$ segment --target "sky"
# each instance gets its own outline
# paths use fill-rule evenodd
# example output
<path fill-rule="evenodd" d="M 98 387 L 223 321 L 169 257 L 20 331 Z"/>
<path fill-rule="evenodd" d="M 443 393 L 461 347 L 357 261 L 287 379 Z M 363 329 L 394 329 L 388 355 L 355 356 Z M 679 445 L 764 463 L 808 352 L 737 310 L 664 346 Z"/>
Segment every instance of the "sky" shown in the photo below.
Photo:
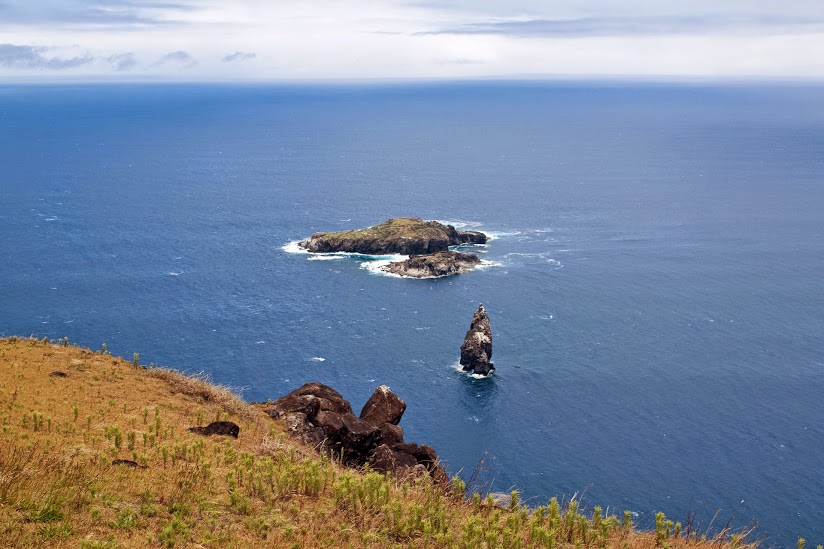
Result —
<path fill-rule="evenodd" d="M 196 81 L 233 80 L 293 81 L 362 79 L 572 78 L 737 79 L 824 79 L 824 0 L 790 0 L 763 2 L 756 0 L 161 0 L 0 0 L 0 81 L 61 80 L 143 80 Z"/>

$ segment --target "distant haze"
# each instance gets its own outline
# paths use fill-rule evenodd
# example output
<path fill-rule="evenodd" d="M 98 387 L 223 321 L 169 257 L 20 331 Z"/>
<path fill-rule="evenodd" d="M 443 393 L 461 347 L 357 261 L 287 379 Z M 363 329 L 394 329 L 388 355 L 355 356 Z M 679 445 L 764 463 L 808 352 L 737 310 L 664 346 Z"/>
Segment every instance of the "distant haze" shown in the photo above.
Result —
<path fill-rule="evenodd" d="M 824 8 L 819 0 L 791 0 L 761 4 L 748 0 L 663 2 L 650 0 L 573 0 L 565 2 L 484 0 L 411 1 L 401 0 L 276 0 L 0 0 L 0 78 L 7 80 L 299 80 L 332 79 L 631 77 L 670 78 L 765 78 L 820 79 L 824 76 Z"/>

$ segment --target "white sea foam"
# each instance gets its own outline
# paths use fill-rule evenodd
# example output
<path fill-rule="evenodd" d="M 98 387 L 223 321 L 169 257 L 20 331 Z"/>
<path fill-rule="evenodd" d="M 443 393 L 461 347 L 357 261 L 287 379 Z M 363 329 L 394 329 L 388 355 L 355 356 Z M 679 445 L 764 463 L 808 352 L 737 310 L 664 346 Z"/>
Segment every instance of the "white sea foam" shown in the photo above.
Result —
<path fill-rule="evenodd" d="M 168 275 L 173 276 L 179 276 L 183 273 L 181 272 L 168 272 Z"/>
<path fill-rule="evenodd" d="M 463 229 L 468 227 L 472 229 L 476 229 L 482 225 L 482 223 L 477 221 L 457 220 L 435 220 L 435 221 L 444 225 L 450 225 L 458 229 Z"/>
<path fill-rule="evenodd" d="M 347 258 L 345 255 L 337 254 L 312 254 L 307 260 L 314 261 L 320 261 L 339 260 Z"/>
<path fill-rule="evenodd" d="M 299 241 L 295 240 L 288 243 L 280 248 L 287 253 L 309 255 L 308 260 L 313 261 L 323 261 L 338 260 L 352 258 L 362 260 L 362 267 L 371 271 L 381 265 L 385 265 L 393 261 L 402 261 L 410 257 L 405 255 L 374 255 L 351 252 L 343 252 L 321 253 L 310 252 L 299 246 Z"/>
<path fill-rule="evenodd" d="M 519 236 L 523 234 L 521 231 L 513 231 L 509 232 L 497 231 L 483 231 L 487 236 L 489 241 L 510 237 Z"/>
<path fill-rule="evenodd" d="M 481 260 L 481 262 L 474 268 L 483 270 L 492 267 L 499 267 L 503 265 L 499 262 L 487 260 Z"/>
<path fill-rule="evenodd" d="M 400 258 L 398 259 L 383 259 L 377 260 L 373 259 L 368 261 L 365 261 L 360 264 L 360 268 L 368 271 L 372 274 L 397 278 L 404 278 L 401 275 L 387 271 L 386 268 L 389 264 L 395 261 L 402 261 L 408 258 L 408 256 L 390 256 Z"/>
<path fill-rule="evenodd" d="M 564 266 L 560 261 L 550 256 L 549 252 L 524 253 L 520 252 L 512 252 L 507 254 L 503 257 L 513 257 L 536 258 L 542 260 L 547 263 L 553 266 L 554 270 L 562 269 Z"/>
<path fill-rule="evenodd" d="M 390 272 L 386 269 L 391 262 L 402 261 L 409 257 L 399 255 L 397 256 L 382 256 L 389 259 L 373 259 L 369 261 L 362 262 L 360 266 L 363 269 L 368 271 L 373 274 L 397 278 L 408 278 L 413 279 L 428 280 L 440 278 L 446 278 L 453 275 L 418 277 L 409 277 Z M 491 267 L 501 266 L 501 264 L 493 261 L 483 260 L 472 269 L 482 270 Z"/>
<path fill-rule="evenodd" d="M 494 371 L 493 369 L 489 375 L 483 375 L 474 373 L 470 373 L 466 371 L 464 371 L 459 361 L 456 361 L 451 365 L 458 373 L 466 375 L 471 378 L 481 380 L 485 379 L 489 379 Z"/>
<path fill-rule="evenodd" d="M 299 244 L 300 240 L 294 240 L 296 241 L 291 241 L 281 247 L 282 250 L 288 253 L 297 254 L 310 254 L 310 252 L 300 247 Z"/>

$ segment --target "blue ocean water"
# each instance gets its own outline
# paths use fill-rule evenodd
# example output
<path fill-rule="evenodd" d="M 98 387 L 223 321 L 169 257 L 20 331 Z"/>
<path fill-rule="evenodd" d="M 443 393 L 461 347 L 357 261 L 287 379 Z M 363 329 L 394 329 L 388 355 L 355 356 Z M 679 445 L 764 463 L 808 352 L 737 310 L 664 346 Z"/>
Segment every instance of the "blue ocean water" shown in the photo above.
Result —
<path fill-rule="evenodd" d="M 60 337 L 98 349 L 104 341 L 113 353 L 184 370 L 208 372 L 216 382 L 243 388 L 248 401 L 275 398 L 312 379 L 331 384 L 359 409 L 377 385 L 387 384 L 409 404 L 402 423 L 408 439 L 433 445 L 452 471 L 468 476 L 483 456 L 493 492 L 517 487 L 537 506 L 552 496 L 581 496 L 585 505 L 638 512 L 637 522 L 649 525 L 656 510 L 682 522 L 693 511 L 700 526 L 756 523 L 769 544 L 792 545 L 800 534 L 815 544 L 824 540 L 824 90 L 814 86 L 473 83 L 393 86 L 2 86 L 0 94 L 0 334 Z M 376 275 L 357 257 L 321 261 L 285 251 L 284 246 L 317 230 L 353 229 L 400 215 L 414 215 L 490 232 L 496 238 L 478 252 L 495 266 L 449 279 L 409 280 Z M 491 315 L 497 372 L 491 379 L 474 380 L 455 371 L 460 344 L 475 308 L 482 302 Z"/>

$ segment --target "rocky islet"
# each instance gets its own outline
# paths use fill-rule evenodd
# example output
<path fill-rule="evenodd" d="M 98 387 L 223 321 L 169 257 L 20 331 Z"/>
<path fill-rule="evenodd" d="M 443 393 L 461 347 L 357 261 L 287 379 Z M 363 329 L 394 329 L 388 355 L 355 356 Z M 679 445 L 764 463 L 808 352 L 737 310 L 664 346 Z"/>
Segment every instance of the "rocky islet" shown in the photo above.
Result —
<path fill-rule="evenodd" d="M 318 232 L 298 243 L 299 247 L 311 253 L 353 253 L 367 255 L 409 255 L 409 259 L 389 263 L 383 270 L 390 273 L 410 278 L 431 278 L 447 276 L 468 272 L 482 263 L 476 255 L 454 251 L 448 248 L 468 244 L 485 244 L 488 240 L 487 234 L 476 231 L 459 231 L 453 226 L 434 221 L 425 221 L 420 218 L 406 217 L 390 219 L 374 227 L 337 232 Z"/>

